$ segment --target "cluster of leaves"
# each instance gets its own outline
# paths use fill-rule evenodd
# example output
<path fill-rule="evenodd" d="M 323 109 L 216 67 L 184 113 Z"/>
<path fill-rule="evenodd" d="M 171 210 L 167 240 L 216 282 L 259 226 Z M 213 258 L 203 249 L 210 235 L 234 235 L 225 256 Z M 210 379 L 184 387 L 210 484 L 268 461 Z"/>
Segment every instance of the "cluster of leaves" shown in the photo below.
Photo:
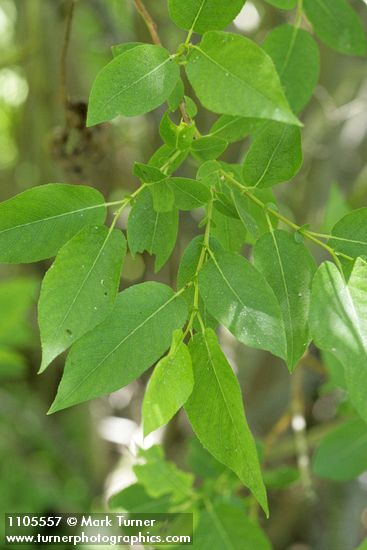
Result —
<path fill-rule="evenodd" d="M 141 115 L 169 102 L 159 128 L 163 144 L 146 165 L 137 163 L 133 170 L 142 185 L 123 200 L 108 204 L 97 190 L 82 186 L 50 184 L 30 189 L 0 205 L 0 261 L 12 263 L 35 262 L 57 256 L 43 281 L 39 303 L 39 322 L 43 352 L 41 371 L 71 346 L 58 392 L 50 413 L 117 390 L 137 378 L 157 361 L 142 404 L 145 435 L 167 423 L 182 406 L 200 442 L 219 461 L 234 471 L 268 514 L 267 498 L 255 443 L 246 421 L 240 386 L 218 342 L 215 329 L 220 323 L 245 345 L 268 351 L 284 360 L 291 373 L 313 339 L 316 346 L 341 362 L 348 396 L 359 416 L 367 422 L 367 313 L 367 208 L 356 210 L 343 217 L 328 234 L 318 234 L 287 219 L 279 211 L 271 187 L 294 178 L 302 164 L 300 112 L 309 101 L 319 77 L 319 54 L 316 39 L 300 25 L 305 15 L 319 39 L 344 54 L 364 55 L 366 44 L 360 20 L 345 0 L 304 0 L 268 0 L 281 9 L 297 8 L 294 25 L 281 25 L 270 32 L 261 46 L 242 36 L 222 31 L 243 8 L 244 1 L 196 0 L 168 0 L 171 19 L 179 27 L 188 31 L 187 40 L 172 54 L 160 45 L 129 43 L 113 47 L 113 58 L 96 78 L 91 93 L 88 112 L 89 126 L 121 116 Z M 127 247 L 132 255 L 145 251 L 155 256 L 155 268 L 158 272 L 170 257 L 177 238 L 179 212 L 201 208 L 204 234 L 195 238 L 184 251 L 177 278 L 177 291 L 155 281 L 135 285 L 118 294 L 120 277 Z M 195 124 L 197 105 L 185 92 L 180 71 L 184 71 L 198 100 L 205 108 L 220 115 L 208 133 L 203 136 Z M 230 144 L 251 135 L 252 141 L 242 165 L 228 165 L 218 159 Z M 335 263 L 325 262 L 318 268 L 304 241 L 311 240 L 329 252 Z M 194 159 L 198 167 L 195 180 L 172 175 L 187 158 Z M 126 238 L 115 224 L 125 207 L 130 206 Z M 251 262 L 239 253 L 244 243 L 253 245 Z M 104 225 L 109 207 L 117 208 L 110 228 Z M 192 42 L 193 33 L 204 34 L 199 42 Z M 175 114 L 183 114 L 177 124 Z"/>

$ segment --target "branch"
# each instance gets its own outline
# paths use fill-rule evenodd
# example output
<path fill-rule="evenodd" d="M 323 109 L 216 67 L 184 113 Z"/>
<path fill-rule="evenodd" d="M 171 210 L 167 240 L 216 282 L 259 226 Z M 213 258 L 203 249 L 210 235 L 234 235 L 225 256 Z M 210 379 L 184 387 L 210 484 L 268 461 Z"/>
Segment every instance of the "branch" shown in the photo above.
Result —
<path fill-rule="evenodd" d="M 60 76 L 61 86 L 61 96 L 63 104 L 67 108 L 69 100 L 68 96 L 67 85 L 67 57 L 70 41 L 71 31 L 73 19 L 75 5 L 78 0 L 70 0 L 69 8 L 67 13 L 65 30 L 63 46 L 61 54 L 61 72 Z"/>
<path fill-rule="evenodd" d="M 148 29 L 151 36 L 152 42 L 157 45 L 162 46 L 162 43 L 157 30 L 157 25 L 149 13 L 144 4 L 142 0 L 134 0 L 135 5 L 138 12 L 143 19 Z M 194 124 L 191 118 L 187 112 L 186 107 L 185 101 L 182 101 L 179 106 L 180 111 L 184 122 L 189 125 Z"/>
<path fill-rule="evenodd" d="M 134 0 L 136 8 L 139 13 L 143 19 L 148 29 L 152 39 L 153 43 L 160 46 L 162 45 L 160 38 L 157 31 L 157 26 L 153 19 L 147 10 L 142 0 Z"/>

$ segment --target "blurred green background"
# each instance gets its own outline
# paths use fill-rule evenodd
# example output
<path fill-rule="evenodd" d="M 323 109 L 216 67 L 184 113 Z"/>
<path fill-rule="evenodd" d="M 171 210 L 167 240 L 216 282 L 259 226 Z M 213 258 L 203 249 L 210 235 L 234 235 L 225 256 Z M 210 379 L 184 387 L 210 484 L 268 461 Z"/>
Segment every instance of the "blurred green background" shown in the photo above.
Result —
<path fill-rule="evenodd" d="M 110 46 L 126 41 L 150 41 L 149 35 L 131 0 L 77 0 L 67 61 L 67 85 L 72 104 L 65 110 L 61 93 L 61 58 L 69 1 L 60 0 L 0 0 L 0 197 L 1 201 L 33 186 L 52 182 L 81 183 L 98 187 L 110 201 L 139 184 L 131 174 L 133 161 L 146 162 L 161 143 L 158 130 L 162 109 L 141 117 L 122 119 L 86 130 L 83 124 L 86 102 L 95 75 L 111 57 Z M 49 262 L 34 265 L 0 266 L 0 424 L 1 510 L 8 512 L 72 512 L 105 509 L 107 497 L 133 480 L 131 468 L 136 445 L 143 442 L 140 427 L 141 401 L 148 375 L 112 395 L 51 416 L 45 416 L 61 375 L 63 359 L 58 360 L 43 376 L 37 376 L 41 352 L 36 320 L 36 304 L 41 280 Z M 367 75 L 365 59 L 344 57 L 321 45 L 321 78 L 314 97 L 303 116 L 304 166 L 295 180 L 275 190 L 283 212 L 301 224 L 308 223 L 316 230 L 327 231 L 347 210 L 367 205 Z M 220 335 L 226 353 L 241 380 L 249 422 L 257 438 L 274 437 L 273 426 L 291 406 L 307 421 L 310 457 L 322 434 L 337 421 L 337 414 L 349 414 L 343 393 L 333 381 L 335 368 L 328 372 L 314 348 L 301 366 L 299 374 L 291 378 L 281 361 L 265 353 L 243 347 L 224 331 Z M 309 476 L 307 464 L 302 478 L 282 491 L 270 490 L 271 518 L 262 523 L 276 550 L 353 550 L 367 533 L 367 475 L 343 484 Z M 181 252 L 197 232 L 198 219 L 187 213 L 182 217 L 178 242 L 170 262 L 155 276 L 150 256 L 128 257 L 120 288 L 152 278 L 174 285 Z M 260 43 L 271 28 L 294 18 L 294 13 L 277 10 L 261 0 L 251 0 L 236 22 L 236 30 Z M 184 414 L 177 416 L 166 430 L 153 435 L 144 445 L 162 441 L 168 457 L 185 468 L 188 443 L 192 435 Z M 185 35 L 170 23 L 165 0 L 146 0 L 146 4 L 157 22 L 163 44 L 174 50 Z M 279 464 L 296 465 L 297 454 L 293 434 L 286 421 L 285 428 L 270 448 L 268 460 L 274 467 Z M 248 145 L 248 141 L 232 146 L 223 160 L 240 162 Z M 201 109 L 197 124 L 205 132 L 213 121 L 214 116 Z M 366 21 L 366 5 L 360 0 L 351 3 Z M 196 167 L 188 161 L 180 175 L 193 175 Z"/>

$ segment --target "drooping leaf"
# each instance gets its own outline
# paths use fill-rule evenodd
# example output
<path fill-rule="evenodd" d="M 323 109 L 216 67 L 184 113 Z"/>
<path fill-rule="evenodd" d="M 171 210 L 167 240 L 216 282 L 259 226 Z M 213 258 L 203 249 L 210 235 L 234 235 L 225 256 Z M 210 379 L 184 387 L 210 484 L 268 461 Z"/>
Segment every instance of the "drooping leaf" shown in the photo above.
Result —
<path fill-rule="evenodd" d="M 222 115 L 216 121 L 211 128 L 210 133 L 211 136 L 215 136 L 223 139 L 229 143 L 239 141 L 256 131 L 264 122 L 263 120 L 254 118 L 245 118 L 236 116 Z"/>
<path fill-rule="evenodd" d="M 242 176 L 245 185 L 258 188 L 266 188 L 291 179 L 296 175 L 302 164 L 302 155 L 301 136 L 299 128 L 275 122 L 270 122 L 262 127 L 256 135 L 244 160 Z"/>
<path fill-rule="evenodd" d="M 194 381 L 190 354 L 187 347 L 182 340 L 182 331 L 176 331 L 173 335 L 171 349 L 168 355 L 160 360 L 156 366 L 150 379 L 144 397 L 142 411 L 144 430 L 145 436 L 167 423 L 186 402 L 192 390 Z"/>
<path fill-rule="evenodd" d="M 136 483 L 129 486 L 111 497 L 108 503 L 111 510 L 123 510 L 132 513 L 137 513 L 141 514 L 148 513 L 169 513 L 170 509 L 171 499 L 171 495 L 165 495 L 159 498 L 153 498 L 148 494 L 142 485 Z"/>
<path fill-rule="evenodd" d="M 328 262 L 322 264 L 316 274 L 313 282 L 310 315 L 310 328 L 315 344 L 322 350 L 335 354 L 344 366 L 346 384 L 350 400 L 352 404 L 363 419 L 367 421 L 367 401 L 365 395 L 365 389 L 367 385 L 367 266 L 364 260 L 357 259 L 347 285 L 347 283 L 335 265 Z"/>
<path fill-rule="evenodd" d="M 193 478 L 192 474 L 182 471 L 172 462 L 165 460 L 161 447 L 156 445 L 145 450 L 141 449 L 138 455 L 145 460 L 145 464 L 136 464 L 133 469 L 136 476 L 139 482 L 151 497 L 158 498 L 168 494 L 172 495 L 172 501 L 181 501 L 187 499 L 191 494 L 192 490 Z"/>
<path fill-rule="evenodd" d="M 331 231 L 332 237 L 329 241 L 328 244 L 337 251 L 345 254 L 354 258 L 361 256 L 367 256 L 367 208 L 360 208 L 347 214 L 340 220 L 336 224 Z"/>
<path fill-rule="evenodd" d="M 273 291 L 261 273 L 242 256 L 223 251 L 217 253 L 204 266 L 199 276 L 199 285 L 200 293 L 210 313 L 222 324 L 241 342 L 251 347 L 267 350 L 284 359 L 286 355 L 286 343 L 284 325 L 281 310 Z"/>
<path fill-rule="evenodd" d="M 352 55 L 364 55 L 366 52 L 366 39 L 362 23 L 358 16 L 346 0 L 304 0 L 304 10 L 307 17 L 311 22 L 315 32 L 322 41 L 330 47 L 341 53 Z"/>
<path fill-rule="evenodd" d="M 268 3 L 276 7 L 281 9 L 288 10 L 292 9 L 296 6 L 297 2 L 297 0 L 266 0 Z"/>
<path fill-rule="evenodd" d="M 283 25 L 272 30 L 267 36 L 263 44 L 263 48 L 272 59 L 274 63 L 285 91 L 285 94 L 291 108 L 297 113 L 303 109 L 310 99 L 319 79 L 320 67 L 320 59 L 319 50 L 317 44 L 310 34 L 303 29 L 289 25 Z"/>
<path fill-rule="evenodd" d="M 310 341 L 308 322 L 312 280 L 316 269 L 315 261 L 303 243 L 297 243 L 292 234 L 279 230 L 264 234 L 258 241 L 254 248 L 254 264 L 263 274 L 273 290 L 281 308 L 287 343 L 287 364 L 291 372 L 304 353 Z"/>
<path fill-rule="evenodd" d="M 101 70 L 94 82 L 90 96 L 87 121 L 87 125 L 91 126 L 114 118 L 119 115 L 132 116 L 144 114 L 158 107 L 170 96 L 179 79 L 179 68 L 175 60 L 171 58 L 169 52 L 160 46 L 144 44 L 146 45 L 137 46 L 116 57 Z"/>
<path fill-rule="evenodd" d="M 146 282 L 129 288 L 118 295 L 113 310 L 103 323 L 81 338 L 72 348 L 69 354 L 57 395 L 49 412 L 54 412 L 84 401 L 115 391 L 139 377 L 143 372 L 158 360 L 170 345 L 173 331 L 182 327 L 187 317 L 187 310 L 185 302 L 181 297 L 176 297 L 170 288 L 160 283 Z"/>
<path fill-rule="evenodd" d="M 198 524 L 194 532 L 193 543 L 193 550 L 199 550 L 271 550 L 271 545 L 265 534 L 258 525 L 246 517 L 245 513 L 242 509 L 227 502 L 220 502 L 213 504 L 208 504 L 206 509 L 200 512 Z"/>
<path fill-rule="evenodd" d="M 206 329 L 205 333 L 196 335 L 191 341 L 189 345 L 194 373 L 194 386 L 193 391 L 185 406 L 188 417 L 195 433 L 206 449 L 218 460 L 234 471 L 245 485 L 250 489 L 266 513 L 268 513 L 267 500 L 264 485 L 262 479 L 255 443 L 246 420 L 240 387 L 237 380 L 218 343 L 215 333 L 210 329 Z"/>
<path fill-rule="evenodd" d="M 352 419 L 328 433 L 323 439 L 316 450 L 312 463 L 313 471 L 317 476 L 335 481 L 344 482 L 355 478 L 367 470 L 367 426 L 365 422 L 359 419 Z"/>
<path fill-rule="evenodd" d="M 84 229 L 61 248 L 55 261 L 44 278 L 40 295 L 38 315 L 43 353 L 40 373 L 49 365 L 51 361 L 87 332 L 102 322 L 112 308 L 118 291 L 122 265 L 126 252 L 126 241 L 122 233 L 116 230 L 110 231 L 104 226 L 92 226 Z"/>
<path fill-rule="evenodd" d="M 224 2 L 221 0 L 184 0 L 168 0 L 170 16 L 173 22 L 179 27 L 185 30 L 192 30 L 200 34 L 210 30 L 220 30 L 225 28 L 236 17 L 243 7 L 245 0 L 232 0 L 229 2 Z"/>
<path fill-rule="evenodd" d="M 30 189 L 0 204 L 0 262 L 7 263 L 29 263 L 49 258 L 56 255 L 60 247 L 64 244 L 86 225 L 97 224 L 103 224 L 106 216 L 106 210 L 104 198 L 98 191 L 90 187 L 60 184 L 50 184 Z"/>
<path fill-rule="evenodd" d="M 197 45 L 191 47 L 185 67 L 189 79 L 199 99 L 205 108 L 217 113 L 245 117 L 265 119 L 271 119 L 294 125 L 300 125 L 299 121 L 291 111 L 284 95 L 278 75 L 270 58 L 260 47 L 247 38 L 234 34 L 213 31 L 206 33 L 201 42 Z"/>
<path fill-rule="evenodd" d="M 149 190 L 144 190 L 139 196 L 135 203 L 129 216 L 127 233 L 129 249 L 133 255 L 146 251 L 150 254 L 156 256 L 155 265 L 155 271 L 159 271 L 169 258 L 174 247 L 176 240 L 178 228 L 178 212 L 175 207 L 169 212 L 158 212 L 154 209 L 152 195 Z"/>
<path fill-rule="evenodd" d="M 188 178 L 172 177 L 170 179 L 170 183 L 173 189 L 176 207 L 181 210 L 190 210 L 201 207 L 209 201 L 211 196 L 209 189 L 201 181 L 189 179 Z"/>

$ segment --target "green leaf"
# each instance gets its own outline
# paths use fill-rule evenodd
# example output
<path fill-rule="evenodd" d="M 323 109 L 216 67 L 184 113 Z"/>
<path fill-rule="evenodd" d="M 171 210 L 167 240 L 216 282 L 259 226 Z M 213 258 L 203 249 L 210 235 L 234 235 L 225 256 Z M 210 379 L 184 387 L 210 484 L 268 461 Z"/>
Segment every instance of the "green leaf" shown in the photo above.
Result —
<path fill-rule="evenodd" d="M 313 458 L 312 468 L 314 473 L 320 477 L 336 481 L 343 482 L 354 479 L 367 470 L 367 430 L 366 423 L 359 419 L 353 419 L 340 426 L 327 434 L 323 439 L 317 449 Z"/>
<path fill-rule="evenodd" d="M 251 347 L 267 350 L 284 359 L 286 355 L 286 341 L 283 321 L 281 311 L 273 291 L 260 272 L 244 258 L 238 255 L 223 251 L 217 252 L 204 266 L 199 276 L 199 285 L 200 293 L 210 313 L 222 324 L 241 342 Z"/>
<path fill-rule="evenodd" d="M 315 32 L 322 41 L 330 47 L 341 53 L 352 55 L 364 55 L 366 52 L 366 39 L 362 23 L 355 11 L 350 6 L 346 0 L 304 0 L 304 10 L 313 27 Z"/>
<path fill-rule="evenodd" d="M 112 510 L 123 510 L 132 513 L 137 513 L 141 514 L 146 513 L 167 513 L 170 511 L 171 497 L 166 495 L 156 499 L 151 497 L 146 491 L 142 485 L 137 483 L 127 487 L 120 492 L 112 496 L 109 501 L 109 508 Z"/>
<path fill-rule="evenodd" d="M 226 149 L 228 145 L 226 141 L 218 137 L 214 136 L 204 136 L 193 141 L 191 147 L 191 152 L 194 157 L 200 161 L 206 161 L 210 160 L 215 159 L 221 155 Z"/>
<path fill-rule="evenodd" d="M 56 398 L 49 412 L 54 412 L 105 394 L 115 391 L 133 381 L 160 358 L 170 345 L 173 331 L 182 327 L 187 317 L 187 310 L 185 302 L 181 297 L 177 297 L 169 287 L 155 282 L 147 282 L 129 288 L 118 295 L 113 310 L 103 323 L 81 338 L 72 348 L 69 354 Z"/>
<path fill-rule="evenodd" d="M 260 129 L 256 135 L 245 158 L 243 166 L 242 178 L 246 186 L 261 188 L 266 188 L 291 179 L 296 175 L 302 164 L 302 158 L 301 136 L 299 128 L 274 122 L 270 122 Z"/>
<path fill-rule="evenodd" d="M 320 57 L 318 45 L 309 33 L 300 28 L 289 25 L 283 25 L 272 30 L 267 36 L 263 44 L 263 48 L 272 59 L 275 65 L 285 92 L 286 97 L 292 109 L 297 113 L 303 109 L 311 97 L 319 79 L 320 67 Z"/>
<path fill-rule="evenodd" d="M 200 511 L 198 524 L 194 532 L 193 545 L 193 550 L 271 550 L 271 545 L 266 536 L 259 526 L 247 518 L 243 510 L 226 502 L 220 502 L 215 504 L 207 503 L 207 509 Z"/>
<path fill-rule="evenodd" d="M 172 177 L 170 181 L 175 197 L 175 204 L 178 209 L 186 211 L 201 207 L 209 201 L 211 197 L 209 189 L 200 181 L 189 179 L 188 178 Z"/>
<path fill-rule="evenodd" d="M 189 154 L 189 150 L 181 151 L 177 151 L 173 148 L 165 144 L 155 152 L 149 161 L 149 165 L 158 168 L 166 167 L 165 172 L 170 174 L 177 170 L 185 160 Z"/>
<path fill-rule="evenodd" d="M 337 387 L 341 388 L 346 389 L 346 384 L 345 377 L 344 368 L 342 364 L 335 354 L 328 352 L 322 352 L 322 360 L 324 365 L 328 372 L 328 386 Z"/>
<path fill-rule="evenodd" d="M 172 92 L 167 101 L 168 103 L 169 108 L 172 112 L 178 109 L 180 104 L 184 97 L 185 90 L 183 81 L 180 78 Z"/>
<path fill-rule="evenodd" d="M 60 247 L 64 244 L 86 225 L 97 224 L 103 224 L 106 216 L 106 208 L 103 196 L 96 190 L 90 187 L 60 184 L 50 184 L 30 189 L 0 204 L 0 263 L 30 263 L 49 258 L 56 255 Z"/>
<path fill-rule="evenodd" d="M 164 495 L 172 494 L 172 500 L 177 502 L 184 500 L 191 496 L 192 490 L 193 478 L 192 474 L 184 472 L 178 469 L 174 463 L 165 460 L 161 447 L 157 446 L 153 446 L 146 450 L 140 450 L 139 456 L 145 460 L 145 464 L 138 464 L 133 467 L 134 472 L 140 484 L 143 485 L 147 492 L 151 497 L 158 498 Z"/>
<path fill-rule="evenodd" d="M 135 162 L 134 165 L 133 172 L 136 177 L 140 179 L 142 183 L 146 183 L 149 184 L 159 182 L 167 178 L 165 174 L 157 168 L 153 166 L 148 165 L 141 163 Z"/>
<path fill-rule="evenodd" d="M 162 358 L 156 366 L 150 379 L 144 396 L 142 412 L 144 429 L 144 437 L 153 431 L 166 424 L 186 402 L 192 390 L 194 381 L 190 354 L 187 347 L 182 340 L 182 331 L 176 331 L 173 335 L 173 339 L 170 352 L 166 357 Z"/>
<path fill-rule="evenodd" d="M 250 40 L 236 34 L 219 32 L 208 32 L 199 44 L 191 47 L 185 67 L 190 82 L 203 106 L 216 113 L 236 116 L 275 120 L 294 125 L 300 125 L 299 121 L 291 111 L 283 92 L 280 81 L 270 57 L 258 46 Z"/>
<path fill-rule="evenodd" d="M 179 68 L 175 60 L 171 58 L 169 52 L 160 46 L 152 45 L 142 45 L 133 48 L 116 57 L 101 70 L 93 85 L 89 101 L 87 121 L 87 126 L 91 126 L 114 118 L 119 115 L 132 116 L 144 114 L 158 107 L 168 98 L 174 89 L 179 79 Z"/>
<path fill-rule="evenodd" d="M 254 264 L 263 274 L 273 290 L 281 308 L 287 343 L 287 364 L 290 371 L 292 371 L 304 353 L 310 341 L 308 322 L 312 279 L 316 270 L 315 261 L 303 243 L 297 243 L 292 234 L 280 230 L 276 230 L 263 235 L 257 242 L 254 248 Z"/>
<path fill-rule="evenodd" d="M 212 218 L 213 222 L 211 233 L 225 249 L 234 252 L 239 252 L 242 245 L 246 242 L 247 234 L 242 222 L 240 220 L 229 217 L 221 212 L 217 209 L 214 209 Z"/>
<path fill-rule="evenodd" d="M 189 149 L 191 145 L 195 135 L 196 129 L 194 124 L 189 125 L 182 121 L 179 126 L 173 123 L 167 111 L 163 117 L 160 124 L 160 135 L 162 139 L 166 144 L 174 149 L 179 151 L 183 151 Z"/>
<path fill-rule="evenodd" d="M 155 266 L 155 271 L 158 272 L 168 259 L 175 245 L 178 228 L 178 212 L 175 208 L 170 212 L 155 212 L 153 205 L 153 200 L 152 195 L 149 190 L 145 190 L 140 194 L 135 203 L 129 216 L 127 233 L 129 248 L 133 257 L 137 252 L 141 253 L 145 251 L 152 255 L 156 255 Z"/>
<path fill-rule="evenodd" d="M 105 226 L 95 226 L 85 228 L 61 248 L 56 259 L 43 280 L 39 302 L 38 316 L 43 353 L 40 373 L 49 365 L 51 361 L 87 332 L 102 322 L 113 307 L 118 290 L 122 265 L 126 252 L 126 240 L 122 233 L 116 230 L 111 232 Z"/>
<path fill-rule="evenodd" d="M 242 140 L 242 139 L 251 134 L 261 126 L 264 122 L 263 120 L 254 118 L 245 118 L 236 116 L 222 115 L 216 121 L 211 128 L 210 135 L 218 137 L 230 143 Z"/>
<path fill-rule="evenodd" d="M 361 208 L 351 212 L 343 217 L 334 227 L 332 230 L 332 238 L 328 241 L 329 246 L 336 250 L 354 258 L 361 256 L 367 256 L 367 208 Z"/>
<path fill-rule="evenodd" d="M 143 43 L 141 42 L 127 42 L 125 43 L 118 44 L 112 46 L 111 49 L 113 57 L 116 57 L 126 52 L 139 46 L 143 45 Z"/>
<path fill-rule="evenodd" d="M 189 345 L 194 373 L 194 389 L 185 407 L 189 419 L 195 433 L 206 449 L 218 460 L 234 471 L 240 479 L 252 492 L 267 515 L 268 511 L 266 494 L 263 482 L 255 443 L 246 420 L 240 387 L 237 380 L 218 343 L 215 333 L 210 329 L 206 329 L 205 333 L 196 335 L 191 341 Z"/>
<path fill-rule="evenodd" d="M 223 0 L 184 0 L 168 0 L 169 10 L 170 16 L 173 22 L 180 28 L 187 30 L 192 30 L 200 34 L 210 30 L 219 30 L 223 29 L 232 22 L 241 10 L 246 0 L 232 0 L 229 2 L 223 2 Z"/>
<path fill-rule="evenodd" d="M 347 284 L 336 266 L 328 262 L 322 264 L 315 275 L 312 290 L 310 317 L 310 328 L 315 344 L 322 350 L 335 354 L 344 366 L 346 383 L 351 403 L 363 419 L 367 421 L 367 402 L 365 394 L 367 383 L 367 264 L 360 258 L 356 262 Z"/>
<path fill-rule="evenodd" d="M 265 0 L 271 5 L 280 9 L 289 10 L 294 8 L 297 4 L 297 0 Z"/>
<path fill-rule="evenodd" d="M 247 240 L 252 243 L 260 237 L 264 233 L 269 232 L 269 225 L 264 208 L 258 205 L 252 200 L 237 189 L 232 189 L 231 191 L 232 199 L 240 219 L 249 234 Z M 265 204 L 271 203 L 275 203 L 275 198 L 270 188 L 266 189 L 257 189 L 253 191 L 253 194 Z M 278 223 L 277 217 L 272 216 L 271 221 L 272 227 L 276 228 Z"/>
<path fill-rule="evenodd" d="M 153 205 L 154 211 L 158 213 L 170 212 L 174 209 L 175 198 L 174 193 L 171 187 L 169 180 L 167 179 L 155 183 L 149 187 L 152 194 L 153 201 Z"/>

